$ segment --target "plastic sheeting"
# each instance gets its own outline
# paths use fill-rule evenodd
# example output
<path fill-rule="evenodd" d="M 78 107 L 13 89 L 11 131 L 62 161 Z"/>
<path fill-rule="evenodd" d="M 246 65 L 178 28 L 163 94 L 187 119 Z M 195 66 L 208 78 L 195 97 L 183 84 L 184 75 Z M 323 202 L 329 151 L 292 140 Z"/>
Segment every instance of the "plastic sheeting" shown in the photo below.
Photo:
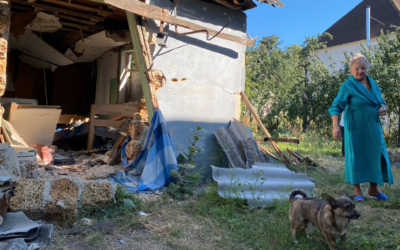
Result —
<path fill-rule="evenodd" d="M 127 138 L 122 148 L 122 166 L 126 169 L 118 172 L 112 178 L 113 180 L 123 185 L 131 192 L 153 190 L 158 190 L 171 182 L 170 170 L 177 170 L 177 163 L 171 138 L 164 118 L 161 111 L 157 110 L 154 115 L 147 135 L 144 144 L 143 148 L 136 160 L 128 165 L 128 159 L 125 150 L 130 138 Z"/>

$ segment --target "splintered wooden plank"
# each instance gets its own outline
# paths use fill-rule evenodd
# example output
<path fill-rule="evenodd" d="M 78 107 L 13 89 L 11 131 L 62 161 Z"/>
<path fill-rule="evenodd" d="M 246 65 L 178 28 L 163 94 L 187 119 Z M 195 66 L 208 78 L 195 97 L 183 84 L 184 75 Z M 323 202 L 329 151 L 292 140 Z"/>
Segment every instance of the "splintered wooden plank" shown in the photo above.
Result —
<path fill-rule="evenodd" d="M 255 39 L 250 39 L 242 38 L 238 36 L 227 34 L 222 31 L 219 35 L 218 32 L 220 31 L 213 30 L 200 25 L 195 24 L 191 22 L 183 20 L 171 15 L 165 10 L 159 7 L 141 2 L 138 0 L 104 0 L 105 3 L 109 4 L 132 13 L 145 17 L 161 21 L 174 25 L 186 28 L 192 30 L 196 31 L 203 30 L 207 30 L 210 36 L 214 36 L 218 34 L 217 37 L 223 39 L 231 41 L 248 46 L 253 47 L 255 43 Z"/>
<path fill-rule="evenodd" d="M 268 131 L 261 121 L 257 113 L 252 106 L 250 102 L 244 92 L 243 91 L 239 94 L 241 94 L 242 99 L 245 104 L 247 108 L 253 116 L 256 121 L 266 135 L 267 137 L 271 137 L 270 133 Z M 273 146 L 275 150 L 282 159 L 283 157 L 283 159 L 286 164 L 290 164 L 290 162 L 286 157 L 281 151 L 279 147 L 275 142 L 271 141 L 270 142 Z"/>
<path fill-rule="evenodd" d="M 270 137 L 266 137 L 264 138 L 256 138 L 255 140 L 258 142 L 266 142 L 270 141 L 277 142 L 283 142 L 299 144 L 299 139 L 294 139 L 282 138 Z"/>

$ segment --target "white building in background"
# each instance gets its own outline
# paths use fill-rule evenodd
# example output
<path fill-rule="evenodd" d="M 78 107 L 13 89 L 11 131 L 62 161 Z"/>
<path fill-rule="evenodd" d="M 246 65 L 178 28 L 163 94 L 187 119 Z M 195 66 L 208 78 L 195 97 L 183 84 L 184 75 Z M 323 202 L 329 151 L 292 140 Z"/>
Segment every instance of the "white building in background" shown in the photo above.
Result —
<path fill-rule="evenodd" d="M 394 30 L 391 26 L 393 25 L 400 26 L 400 0 L 364 0 L 325 31 L 333 36 L 333 40 L 326 39 L 328 52 L 325 50 L 319 52 L 320 57 L 327 66 L 334 64 L 334 67 L 331 71 L 342 69 L 345 58 L 344 52 L 350 56 L 352 54 L 359 53 L 362 48 L 361 43 L 367 48 L 366 36 L 366 10 L 367 6 L 370 6 L 371 19 L 370 22 L 370 35 L 371 41 L 370 47 L 372 48 L 377 45 L 376 38 L 380 36 L 382 30 Z M 333 61 L 329 60 L 331 56 Z"/>

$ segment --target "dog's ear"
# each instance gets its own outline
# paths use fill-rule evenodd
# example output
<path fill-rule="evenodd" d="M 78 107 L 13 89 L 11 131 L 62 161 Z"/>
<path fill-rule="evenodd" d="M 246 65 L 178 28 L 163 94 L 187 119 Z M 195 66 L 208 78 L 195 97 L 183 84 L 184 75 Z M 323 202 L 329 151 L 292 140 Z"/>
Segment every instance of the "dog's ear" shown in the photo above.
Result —
<path fill-rule="evenodd" d="M 322 194 L 323 199 L 329 203 L 332 207 L 336 207 L 336 202 L 335 198 L 332 197 L 325 193 Z"/>

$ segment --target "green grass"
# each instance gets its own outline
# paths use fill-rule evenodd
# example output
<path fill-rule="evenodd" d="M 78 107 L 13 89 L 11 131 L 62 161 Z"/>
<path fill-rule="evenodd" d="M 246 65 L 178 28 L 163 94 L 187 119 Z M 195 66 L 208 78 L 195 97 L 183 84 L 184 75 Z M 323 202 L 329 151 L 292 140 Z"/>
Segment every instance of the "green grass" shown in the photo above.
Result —
<path fill-rule="evenodd" d="M 143 202 L 135 195 L 131 195 L 118 188 L 116 195 L 117 204 L 104 209 L 95 209 L 81 210 L 79 218 L 92 218 L 95 222 L 116 221 L 119 233 L 126 232 L 130 235 L 134 235 L 138 231 L 146 231 L 149 235 L 142 238 L 128 238 L 133 242 L 143 241 L 146 246 L 140 249 L 159 249 L 160 245 L 168 249 L 259 249 L 274 250 L 289 249 L 312 250 L 329 249 L 322 235 L 315 227 L 308 232 L 313 239 L 309 239 L 300 231 L 297 238 L 300 243 L 294 244 L 289 231 L 290 223 L 288 215 L 290 207 L 289 202 L 280 202 L 263 209 L 249 209 L 246 201 L 239 199 L 224 199 L 219 196 L 217 184 L 209 181 L 204 187 L 206 191 L 195 201 L 170 201 L 161 195 L 157 200 L 149 202 Z M 346 244 L 338 244 L 339 248 L 343 250 L 364 249 L 368 250 L 383 249 L 400 249 L 400 170 L 393 169 L 394 173 L 395 184 L 390 187 L 385 186 L 380 189 L 390 197 L 388 201 L 382 202 L 371 200 L 361 203 L 357 203 L 357 208 L 361 213 L 361 218 L 351 222 L 350 228 Z M 353 193 L 352 186 L 344 181 L 344 161 L 341 155 L 341 144 L 326 138 L 321 138 L 312 133 L 307 133 L 301 138 L 301 145 L 278 143 L 282 150 L 288 148 L 312 159 L 327 169 L 323 172 L 307 168 L 308 175 L 317 180 L 315 191 L 317 198 L 324 192 L 336 197 L 344 195 L 352 197 Z M 100 246 L 105 234 L 97 233 L 74 238 L 92 246 Z M 145 211 L 149 217 L 142 217 L 138 215 L 138 211 Z M 131 200 L 135 207 L 127 206 L 124 199 Z M 304 172 L 304 167 L 296 167 L 297 171 Z M 57 246 L 64 245 L 62 236 Z M 145 243 L 154 241 L 157 247 Z M 369 185 L 362 185 L 363 191 L 367 189 Z M 272 153 L 272 147 L 266 145 Z M 294 136 L 285 135 L 290 138 Z"/>
<path fill-rule="evenodd" d="M 316 229 L 312 229 L 310 235 L 314 239 L 308 240 L 301 232 L 298 236 L 299 244 L 294 244 L 289 232 L 290 224 L 288 216 L 290 206 L 289 202 L 279 203 L 265 209 L 249 209 L 239 200 L 224 199 L 219 197 L 216 184 L 210 183 L 208 186 L 208 192 L 200 198 L 196 205 L 198 213 L 203 216 L 209 216 L 215 223 L 229 234 L 229 239 L 234 239 L 252 249 L 328 249 L 322 234 Z M 362 204 L 357 204 L 358 208 L 361 212 L 362 216 L 359 220 L 352 222 L 348 239 L 346 244 L 341 246 L 340 249 L 396 249 L 400 248 L 400 224 L 395 220 L 400 220 L 399 201 L 400 187 L 397 185 L 391 188 L 385 187 L 381 190 L 387 193 L 391 198 L 385 202 L 368 201 Z M 348 184 L 344 183 L 344 176 L 342 172 L 321 174 L 319 171 L 313 171 L 309 175 L 322 183 L 316 185 L 317 198 L 321 198 L 320 194 L 324 192 L 337 197 L 343 195 L 352 196 L 352 187 Z M 220 246 L 224 246 L 223 241 Z"/>

